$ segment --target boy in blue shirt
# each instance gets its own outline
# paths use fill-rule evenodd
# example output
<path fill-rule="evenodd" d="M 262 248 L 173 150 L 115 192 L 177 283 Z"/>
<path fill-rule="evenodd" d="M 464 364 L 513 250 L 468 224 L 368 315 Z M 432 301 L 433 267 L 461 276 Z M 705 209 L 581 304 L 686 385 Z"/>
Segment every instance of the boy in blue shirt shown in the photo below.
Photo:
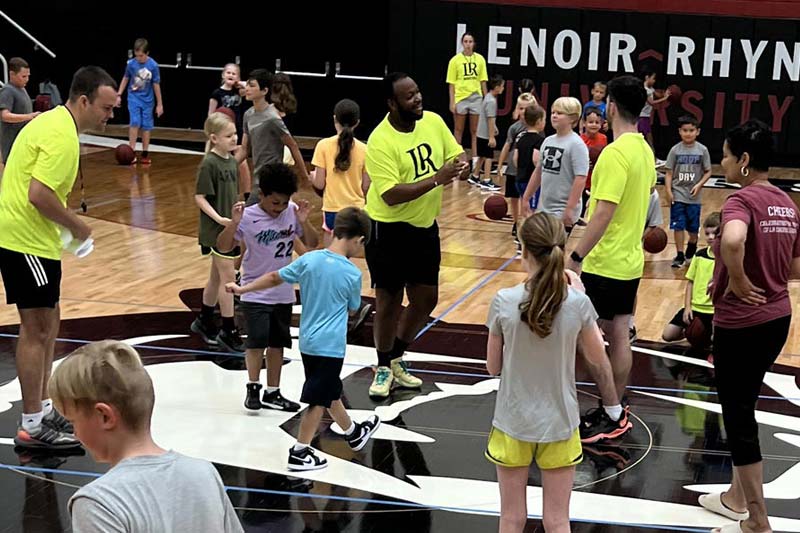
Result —
<path fill-rule="evenodd" d="M 127 86 L 128 90 L 128 106 L 130 118 L 129 133 L 129 144 L 135 152 L 137 139 L 141 130 L 142 146 L 142 153 L 140 158 L 134 160 L 131 164 L 140 163 L 148 166 L 151 162 L 148 151 L 150 140 L 150 133 L 154 126 L 153 119 L 153 104 L 155 99 L 155 113 L 159 118 L 163 113 L 163 106 L 160 85 L 160 71 L 157 62 L 149 57 L 149 44 L 146 39 L 140 38 L 134 42 L 134 58 L 128 61 L 124 76 L 119 86 L 116 107 L 121 105 L 121 97 Z"/>
<path fill-rule="evenodd" d="M 338 212 L 333 231 L 334 239 L 328 248 L 306 253 L 284 268 L 264 275 L 252 282 L 241 287 L 233 282 L 225 286 L 228 291 L 238 294 L 275 287 L 284 283 L 299 284 L 303 309 L 301 314 L 299 346 L 303 361 L 306 378 L 300 400 L 309 405 L 301 420 L 297 442 L 289 451 L 288 469 L 295 471 L 317 470 L 327 467 L 327 460 L 317 455 L 310 445 L 326 409 L 333 419 L 344 431 L 344 437 L 354 451 L 360 451 L 380 425 L 380 419 L 375 415 L 362 422 L 354 424 L 341 401 L 343 386 L 340 378 L 346 347 L 348 311 L 355 312 L 361 307 L 362 272 L 348 259 L 363 249 L 364 242 L 369 239 L 371 223 L 365 212 L 352 206 Z"/>

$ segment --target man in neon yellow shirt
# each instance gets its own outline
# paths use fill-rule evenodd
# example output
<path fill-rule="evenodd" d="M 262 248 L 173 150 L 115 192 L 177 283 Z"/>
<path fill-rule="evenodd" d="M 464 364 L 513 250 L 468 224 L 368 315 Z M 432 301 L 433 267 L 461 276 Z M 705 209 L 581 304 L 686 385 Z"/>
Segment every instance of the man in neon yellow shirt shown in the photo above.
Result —
<path fill-rule="evenodd" d="M 376 397 L 388 397 L 393 383 L 406 388 L 419 388 L 423 381 L 409 374 L 401 356 L 424 325 L 438 301 L 438 277 L 441 255 L 438 226 L 435 220 L 441 209 L 443 187 L 458 177 L 466 177 L 470 165 L 456 158 L 463 158 L 463 150 L 452 135 L 441 117 L 434 113 L 423 111 L 421 94 L 415 81 L 403 73 L 391 73 L 383 80 L 389 113 L 371 134 L 367 145 L 366 168 L 372 182 L 367 195 L 366 210 L 372 220 L 371 238 L 366 246 L 366 256 L 372 284 L 376 291 L 376 313 L 373 326 L 379 365 L 369 395 Z M 401 316 L 404 289 L 410 303 Z"/>
<path fill-rule="evenodd" d="M 608 349 L 618 395 L 622 398 L 626 388 L 632 364 L 632 355 L 629 336 L 629 323 L 644 265 L 641 230 L 645 225 L 651 187 L 655 185 L 656 176 L 653 152 L 637 129 L 638 116 L 647 98 L 641 80 L 632 76 L 621 76 L 611 80 L 608 87 L 607 117 L 614 131 L 615 140 L 603 150 L 593 170 L 591 197 L 588 212 L 590 220 L 582 238 L 567 261 L 567 268 L 582 274 L 581 278 L 599 317 L 599 323 L 609 344 Z M 627 404 L 622 402 L 627 407 L 618 421 L 611 420 L 602 409 L 595 410 L 583 420 L 580 427 L 582 441 L 595 442 L 630 429 Z"/>
<path fill-rule="evenodd" d="M 73 77 L 68 103 L 36 117 L 20 132 L 6 165 L 0 189 L 0 266 L 9 304 L 17 304 L 21 322 L 16 354 L 16 363 L 23 399 L 22 421 L 14 441 L 17 446 L 52 450 L 80 446 L 71 424 L 53 409 L 47 390 L 53 360 L 54 346 L 60 323 L 61 228 L 65 228 L 79 241 L 87 240 L 92 229 L 67 207 L 67 199 L 77 176 L 80 155 L 79 132 L 101 129 L 112 116 L 116 97 L 116 83 L 102 68 L 90 66 L 79 69 Z"/>

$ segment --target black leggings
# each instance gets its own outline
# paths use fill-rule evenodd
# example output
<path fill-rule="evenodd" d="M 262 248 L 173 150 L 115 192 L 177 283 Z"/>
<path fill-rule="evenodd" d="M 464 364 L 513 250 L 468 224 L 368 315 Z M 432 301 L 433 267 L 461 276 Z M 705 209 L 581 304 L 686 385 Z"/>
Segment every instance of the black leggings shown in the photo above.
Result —
<path fill-rule="evenodd" d="M 765 374 L 776 360 L 787 339 L 791 316 L 787 316 L 754 326 L 742 328 L 731 329 L 715 326 L 713 348 L 716 383 L 733 463 L 737 467 L 761 462 L 762 458 L 760 450 L 758 425 L 755 418 L 755 410 Z"/>

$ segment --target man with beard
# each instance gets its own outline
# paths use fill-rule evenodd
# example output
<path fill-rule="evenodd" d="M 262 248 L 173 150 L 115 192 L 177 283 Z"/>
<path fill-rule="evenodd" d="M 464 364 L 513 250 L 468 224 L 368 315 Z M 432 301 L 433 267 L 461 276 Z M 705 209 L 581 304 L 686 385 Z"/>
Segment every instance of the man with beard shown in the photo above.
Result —
<path fill-rule="evenodd" d="M 461 147 L 439 115 L 423 110 L 421 93 L 415 81 L 405 73 L 391 73 L 384 78 L 384 92 L 390 112 L 368 138 L 366 168 L 373 181 L 367 195 L 366 210 L 372 220 L 371 238 L 366 246 L 366 256 L 372 284 L 376 291 L 376 313 L 373 326 L 378 365 L 369 393 L 371 397 L 384 398 L 388 396 L 393 384 L 405 388 L 420 388 L 422 381 L 409 373 L 402 356 L 426 322 L 438 302 L 438 278 L 441 255 L 438 225 L 435 220 L 441 210 L 443 187 L 455 179 L 464 178 L 469 170 Z M 402 310 L 404 290 L 410 303 Z"/>

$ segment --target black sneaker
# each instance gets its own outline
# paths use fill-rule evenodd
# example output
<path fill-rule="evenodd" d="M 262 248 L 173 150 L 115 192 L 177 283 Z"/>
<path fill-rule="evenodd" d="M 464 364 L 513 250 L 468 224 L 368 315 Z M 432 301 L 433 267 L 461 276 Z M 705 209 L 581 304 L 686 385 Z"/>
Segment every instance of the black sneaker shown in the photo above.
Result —
<path fill-rule="evenodd" d="M 355 428 L 353 432 L 350 436 L 344 436 L 351 448 L 355 451 L 359 451 L 363 449 L 372 434 L 377 430 L 380 425 L 380 420 L 377 415 L 373 415 L 366 420 L 355 424 Z"/>
<path fill-rule="evenodd" d="M 261 401 L 261 405 L 266 408 L 290 412 L 296 412 L 300 410 L 300 405 L 283 397 L 279 390 L 269 393 L 265 390 Z"/>
<path fill-rule="evenodd" d="M 246 409 L 254 411 L 260 410 L 262 407 L 259 397 L 262 386 L 260 383 L 247 383 L 246 388 L 247 391 L 245 400 L 244 405 Z"/>
<path fill-rule="evenodd" d="M 291 471 L 306 471 L 323 469 L 327 467 L 328 463 L 325 458 L 317 456 L 314 449 L 310 447 L 307 447 L 299 451 L 296 451 L 293 446 L 289 451 L 288 468 Z"/>
<path fill-rule="evenodd" d="M 74 435 L 74 426 L 54 408 L 53 408 L 49 414 L 44 416 L 42 420 L 43 424 L 48 425 L 50 428 L 62 433 L 70 434 Z"/>
<path fill-rule="evenodd" d="M 365 321 L 370 315 L 373 309 L 372 305 L 368 303 L 363 303 L 357 313 L 353 317 L 349 319 L 348 328 L 348 334 L 356 330 L 362 326 Z"/>
<path fill-rule="evenodd" d="M 637 340 L 637 331 L 635 326 L 629 328 L 629 340 L 631 343 Z"/>
<path fill-rule="evenodd" d="M 190 327 L 191 331 L 201 336 L 206 344 L 213 346 L 218 346 L 217 337 L 219 333 L 218 329 L 214 326 L 206 324 L 198 317 L 192 323 Z"/>
<path fill-rule="evenodd" d="M 673 268 L 679 268 L 683 266 L 685 261 L 685 256 L 681 253 L 679 253 L 673 260 L 671 264 L 672 269 Z"/>
<path fill-rule="evenodd" d="M 238 330 L 234 329 L 233 331 L 229 332 L 221 329 L 216 338 L 219 347 L 229 352 L 240 353 L 245 353 L 244 344 L 239 334 Z"/>
<path fill-rule="evenodd" d="M 74 435 L 57 431 L 45 424 L 41 424 L 32 430 L 26 430 L 20 426 L 14 439 L 15 445 L 22 448 L 49 449 L 54 450 L 73 448 L 81 446 L 80 442 Z"/>
<path fill-rule="evenodd" d="M 627 416 L 627 411 L 623 408 L 623 414 L 618 422 L 611 420 L 602 407 L 598 407 L 589 411 L 585 416 L 581 417 L 580 432 L 581 442 L 587 444 L 592 444 L 597 442 L 619 438 L 623 436 L 632 429 L 632 425 Z"/>

